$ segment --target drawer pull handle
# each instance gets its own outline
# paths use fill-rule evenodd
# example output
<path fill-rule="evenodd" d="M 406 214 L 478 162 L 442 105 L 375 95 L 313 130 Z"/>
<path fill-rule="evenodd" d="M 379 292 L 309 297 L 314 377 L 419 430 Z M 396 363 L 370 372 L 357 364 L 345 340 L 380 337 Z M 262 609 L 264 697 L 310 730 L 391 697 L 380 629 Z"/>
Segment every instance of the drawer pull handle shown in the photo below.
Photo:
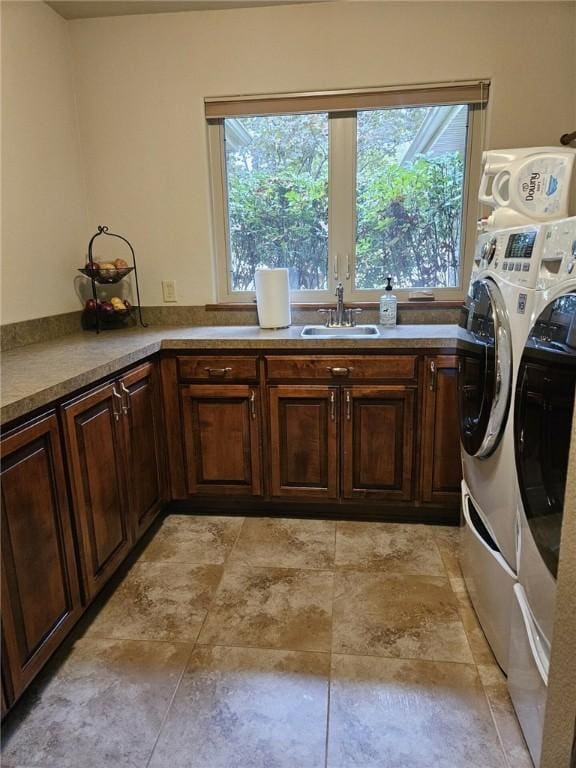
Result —
<path fill-rule="evenodd" d="M 346 391 L 346 398 L 345 396 L 346 404 L 346 418 L 349 422 L 351 419 L 351 398 L 350 391 Z"/>
<path fill-rule="evenodd" d="M 327 367 L 327 369 L 331 374 L 332 376 L 339 377 L 345 377 L 349 375 L 352 369 L 347 367 Z"/>
<path fill-rule="evenodd" d="M 256 391 L 252 390 L 250 392 L 250 396 L 249 400 L 250 404 L 250 411 L 252 419 L 256 419 L 255 397 L 255 392 Z"/>
<path fill-rule="evenodd" d="M 112 408 L 115 421 L 118 422 L 121 413 L 116 410 L 115 405 L 116 400 L 112 400 Z M 112 387 L 113 397 L 119 399 L 121 404 L 123 399 L 121 394 L 116 391 L 115 385 Z"/>
<path fill-rule="evenodd" d="M 231 367 L 220 368 L 216 368 L 206 367 L 204 371 L 207 371 L 209 376 L 214 377 L 222 377 L 233 370 Z"/>
<path fill-rule="evenodd" d="M 335 392 L 331 390 L 330 397 L 330 417 L 332 421 L 335 421 Z"/>

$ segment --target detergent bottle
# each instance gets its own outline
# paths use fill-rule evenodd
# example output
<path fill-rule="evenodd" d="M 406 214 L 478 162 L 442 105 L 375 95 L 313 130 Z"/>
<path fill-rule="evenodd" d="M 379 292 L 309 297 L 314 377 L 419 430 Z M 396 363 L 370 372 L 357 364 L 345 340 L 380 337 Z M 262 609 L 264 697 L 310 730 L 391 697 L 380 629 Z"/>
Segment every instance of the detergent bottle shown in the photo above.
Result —
<path fill-rule="evenodd" d="M 497 210 L 507 208 L 508 214 L 498 214 L 498 226 L 514 226 L 524 222 L 519 219 L 524 216 L 533 221 L 544 221 L 567 216 L 571 176 L 576 156 L 576 150 L 571 148 L 539 147 L 489 151 L 483 154 L 484 168 L 479 194 L 479 201 Z"/>

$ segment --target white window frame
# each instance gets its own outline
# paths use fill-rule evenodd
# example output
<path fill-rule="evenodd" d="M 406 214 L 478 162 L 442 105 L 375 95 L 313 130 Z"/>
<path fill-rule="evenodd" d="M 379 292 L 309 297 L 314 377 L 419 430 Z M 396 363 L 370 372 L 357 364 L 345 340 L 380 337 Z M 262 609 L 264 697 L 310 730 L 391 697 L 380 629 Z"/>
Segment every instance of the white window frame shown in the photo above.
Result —
<path fill-rule="evenodd" d="M 291 291 L 292 303 L 319 304 L 333 301 L 337 282 L 343 282 L 345 301 L 359 303 L 377 301 L 384 287 L 368 290 L 355 288 L 356 201 L 356 111 L 329 113 L 328 266 L 326 290 L 309 290 Z M 469 104 L 461 223 L 460 278 L 459 285 L 451 288 L 420 288 L 433 294 L 437 301 L 459 301 L 464 298 L 471 274 L 476 236 L 476 226 L 479 210 L 476 192 L 479 188 L 483 139 L 485 105 Z M 230 254 L 228 221 L 224 119 L 208 121 L 208 138 L 217 298 L 218 303 L 252 303 L 255 299 L 255 291 L 233 291 L 231 285 Z M 400 301 L 408 301 L 410 293 L 420 289 L 415 287 L 394 290 Z"/>

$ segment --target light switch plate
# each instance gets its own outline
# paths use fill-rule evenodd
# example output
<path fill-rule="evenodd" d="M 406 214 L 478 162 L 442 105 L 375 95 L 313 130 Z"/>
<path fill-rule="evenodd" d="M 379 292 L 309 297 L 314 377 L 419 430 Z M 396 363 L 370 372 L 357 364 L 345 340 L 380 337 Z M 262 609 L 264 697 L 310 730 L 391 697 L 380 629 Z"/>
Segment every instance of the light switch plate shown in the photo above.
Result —
<path fill-rule="evenodd" d="M 175 280 L 163 280 L 162 283 L 163 301 L 167 303 L 172 302 L 177 302 Z"/>

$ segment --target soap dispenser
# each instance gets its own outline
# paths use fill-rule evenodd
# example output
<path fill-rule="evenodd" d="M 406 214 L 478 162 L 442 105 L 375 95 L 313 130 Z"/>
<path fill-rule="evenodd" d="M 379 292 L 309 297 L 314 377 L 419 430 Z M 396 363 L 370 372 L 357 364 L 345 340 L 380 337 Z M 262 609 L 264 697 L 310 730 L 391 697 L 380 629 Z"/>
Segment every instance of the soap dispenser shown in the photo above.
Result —
<path fill-rule="evenodd" d="M 392 327 L 396 326 L 397 320 L 397 297 L 392 292 L 392 278 L 390 275 L 387 279 L 387 284 L 384 295 L 380 296 L 380 325 L 387 327 Z"/>

